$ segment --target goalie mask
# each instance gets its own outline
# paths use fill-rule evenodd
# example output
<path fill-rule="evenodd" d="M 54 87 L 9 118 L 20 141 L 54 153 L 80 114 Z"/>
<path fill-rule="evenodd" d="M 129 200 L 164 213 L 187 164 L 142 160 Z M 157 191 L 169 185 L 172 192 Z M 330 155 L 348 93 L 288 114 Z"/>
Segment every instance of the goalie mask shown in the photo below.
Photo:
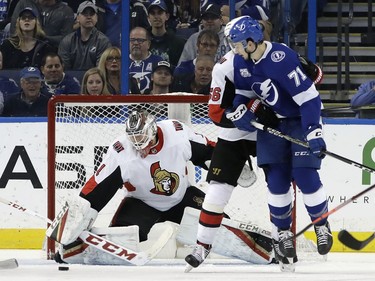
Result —
<path fill-rule="evenodd" d="M 126 133 L 130 141 L 133 145 L 135 149 L 141 153 L 142 157 L 147 156 L 152 145 L 153 145 L 152 141 L 155 139 L 157 131 L 157 126 L 154 117 L 146 111 L 142 110 L 133 110 L 126 121 Z"/>
<path fill-rule="evenodd" d="M 264 37 L 263 36 L 263 32 L 261 27 L 257 20 L 254 19 L 249 16 L 244 16 L 242 17 L 236 18 L 229 22 L 227 25 L 229 29 L 227 38 L 228 38 L 232 45 L 236 43 L 241 43 L 244 49 L 246 48 L 248 40 L 252 40 L 256 44 L 263 41 Z"/>

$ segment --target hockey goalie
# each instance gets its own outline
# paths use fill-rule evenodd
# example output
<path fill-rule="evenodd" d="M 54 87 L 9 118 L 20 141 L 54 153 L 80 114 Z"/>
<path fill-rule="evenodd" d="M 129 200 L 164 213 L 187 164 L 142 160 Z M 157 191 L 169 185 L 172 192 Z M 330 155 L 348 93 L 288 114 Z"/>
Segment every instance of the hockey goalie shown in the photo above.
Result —
<path fill-rule="evenodd" d="M 188 182 L 187 163 L 191 162 L 207 170 L 215 144 L 202 135 L 194 133 L 192 129 L 180 121 L 171 119 L 156 122 L 155 118 L 146 111 L 137 109 L 130 113 L 125 125 L 126 132 L 113 141 L 95 174 L 89 179 L 80 191 L 79 196 L 70 197 L 65 206 L 47 231 L 46 235 L 60 244 L 55 260 L 62 263 L 123 265 L 131 264 L 124 260 L 92 246 L 80 238 L 82 232 L 86 231 L 138 252 L 147 246 L 153 249 L 150 259 L 169 243 L 178 243 L 182 245 L 195 245 L 195 241 L 199 212 L 205 195 L 203 191 Z M 228 257 L 240 259 L 255 264 L 267 264 L 273 261 L 272 241 L 269 232 L 251 224 L 240 224 L 226 216 L 223 220 L 217 239 L 212 248 L 212 252 Z M 126 189 L 126 194 L 114 214 L 109 227 L 97 229 L 92 227 L 98 215 L 120 188 Z M 254 172 L 248 168 L 243 170 L 241 177 L 244 185 L 251 185 L 256 179 Z M 149 240 L 150 229 L 159 226 L 163 231 L 163 238 L 152 244 Z M 241 229 L 240 225 L 246 225 L 246 230 Z M 173 252 L 177 249 L 172 247 Z"/>

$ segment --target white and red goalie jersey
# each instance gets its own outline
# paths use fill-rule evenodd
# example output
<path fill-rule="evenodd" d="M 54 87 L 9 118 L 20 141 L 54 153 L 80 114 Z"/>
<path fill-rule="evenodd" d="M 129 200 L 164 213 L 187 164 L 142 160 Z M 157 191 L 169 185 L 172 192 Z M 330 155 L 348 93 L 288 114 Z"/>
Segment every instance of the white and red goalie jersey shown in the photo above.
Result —
<path fill-rule="evenodd" d="M 252 140 L 256 140 L 256 132 L 248 132 L 237 129 L 231 121 L 226 118 L 226 109 L 231 109 L 233 105 L 233 101 L 236 91 L 233 81 L 234 81 L 233 60 L 235 54 L 231 51 L 221 58 L 219 62 L 215 64 L 212 74 L 212 78 L 210 90 L 209 109 L 209 116 L 214 123 L 221 128 L 219 135 L 220 138 L 225 140 L 232 141 L 243 139 Z"/>
<path fill-rule="evenodd" d="M 160 211 L 165 211 L 176 205 L 182 200 L 189 185 L 187 170 L 187 163 L 190 159 L 194 164 L 205 168 L 204 162 L 210 159 L 212 154 L 214 143 L 210 141 L 203 136 L 196 133 L 186 125 L 176 120 L 164 120 L 157 123 L 157 132 L 158 140 L 155 146 L 152 147 L 148 156 L 143 159 L 125 134 L 116 139 L 108 149 L 106 156 L 96 172 L 84 186 L 80 195 L 91 203 L 91 207 L 99 212 L 109 201 L 113 197 L 117 190 L 123 186 L 128 190 L 128 196 L 142 200 L 148 205 Z"/>

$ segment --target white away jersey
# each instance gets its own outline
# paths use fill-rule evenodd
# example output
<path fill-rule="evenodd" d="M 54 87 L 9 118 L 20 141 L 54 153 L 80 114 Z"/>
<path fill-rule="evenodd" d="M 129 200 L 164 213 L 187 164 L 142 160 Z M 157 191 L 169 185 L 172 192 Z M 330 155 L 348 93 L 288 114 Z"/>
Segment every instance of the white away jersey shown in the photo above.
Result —
<path fill-rule="evenodd" d="M 233 63 L 234 57 L 234 53 L 230 51 L 222 57 L 220 61 L 215 64 L 212 74 L 212 79 L 210 88 L 209 111 L 209 116 L 214 123 L 221 128 L 218 137 L 225 140 L 232 141 L 243 139 L 252 140 L 256 140 L 256 132 L 251 132 L 240 130 L 234 126 L 232 122 L 225 117 L 225 108 L 231 108 L 235 92 L 234 85 L 234 67 Z"/>
<path fill-rule="evenodd" d="M 195 134 L 191 128 L 176 120 L 165 120 L 157 123 L 159 139 L 157 144 L 151 149 L 150 153 L 147 157 L 141 158 L 140 154 L 135 150 L 125 134 L 115 140 L 109 148 L 107 153 L 101 165 L 96 173 L 86 184 L 82 191 L 85 194 L 89 193 L 104 181 L 119 184 L 119 187 L 123 184 L 128 191 L 128 196 L 140 199 L 150 206 L 161 211 L 166 211 L 181 201 L 189 185 L 187 171 L 187 163 L 192 156 L 192 148 L 189 140 L 206 145 L 208 144 L 208 140 L 202 135 Z M 120 182 L 119 172 L 120 173 L 122 182 Z"/>

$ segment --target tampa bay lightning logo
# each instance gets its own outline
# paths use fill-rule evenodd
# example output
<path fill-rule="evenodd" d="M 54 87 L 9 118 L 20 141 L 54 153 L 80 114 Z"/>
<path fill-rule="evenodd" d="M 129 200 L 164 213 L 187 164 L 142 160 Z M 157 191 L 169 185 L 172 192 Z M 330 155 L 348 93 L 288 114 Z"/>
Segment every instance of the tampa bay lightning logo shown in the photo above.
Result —
<path fill-rule="evenodd" d="M 273 52 L 272 52 L 271 56 L 271 60 L 274 62 L 278 62 L 282 61 L 285 57 L 286 56 L 285 52 L 281 51 L 275 51 Z"/>
<path fill-rule="evenodd" d="M 276 86 L 272 83 L 271 79 L 267 79 L 261 83 L 257 82 L 252 85 L 252 89 L 255 93 L 258 96 L 268 104 L 271 106 L 275 105 L 277 103 L 279 96 L 279 94 Z"/>

